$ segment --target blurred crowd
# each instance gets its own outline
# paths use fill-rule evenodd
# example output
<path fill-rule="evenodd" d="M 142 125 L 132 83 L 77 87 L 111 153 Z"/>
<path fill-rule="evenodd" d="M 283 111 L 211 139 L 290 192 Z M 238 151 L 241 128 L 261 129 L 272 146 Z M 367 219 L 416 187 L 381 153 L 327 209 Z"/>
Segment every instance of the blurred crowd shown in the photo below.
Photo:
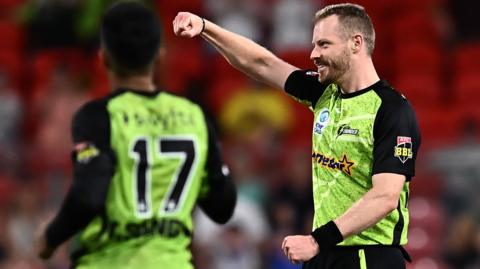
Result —
<path fill-rule="evenodd" d="M 285 60 L 301 68 L 315 68 L 309 59 L 313 14 L 324 5 L 340 2 L 333 0 L 178 0 L 174 1 L 144 0 L 157 10 L 165 27 L 163 35 L 168 57 L 158 68 L 156 78 L 158 87 L 188 97 L 201 104 L 216 122 L 222 139 L 224 155 L 239 188 L 239 201 L 233 219 L 224 228 L 214 225 L 200 212 L 196 212 L 197 219 L 193 249 L 198 269 L 288 269 L 302 267 L 290 263 L 281 252 L 281 242 L 286 235 L 310 233 L 313 212 L 311 182 L 311 113 L 279 91 L 253 81 L 229 66 L 221 56 L 199 38 L 187 40 L 174 37 L 170 25 L 177 11 L 191 11 L 207 18 L 228 29 L 246 36 L 269 48 Z M 480 268 L 480 201 L 477 191 L 480 187 L 480 110 L 478 104 L 480 93 L 480 29 L 476 18 L 480 3 L 466 0 L 359 0 L 354 2 L 364 5 L 371 16 L 377 32 L 377 42 L 373 58 L 380 76 L 387 79 L 412 102 L 419 118 L 423 139 L 410 199 L 411 223 L 408 249 L 414 258 L 413 269 L 465 269 Z M 85 102 L 110 91 L 102 65 L 97 56 L 98 40 L 98 26 L 102 12 L 115 0 L 0 0 L 0 217 L 0 268 L 17 269 L 68 269 L 68 247 L 63 247 L 48 264 L 35 259 L 32 242 L 35 231 L 58 207 L 71 181 L 70 149 L 70 121 L 74 112 Z"/>

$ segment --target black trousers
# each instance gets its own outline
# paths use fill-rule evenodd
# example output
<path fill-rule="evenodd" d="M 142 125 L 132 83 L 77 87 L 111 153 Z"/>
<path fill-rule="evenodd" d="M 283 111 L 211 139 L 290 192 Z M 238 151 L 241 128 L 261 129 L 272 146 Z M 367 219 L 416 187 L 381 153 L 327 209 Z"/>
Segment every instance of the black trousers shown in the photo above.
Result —
<path fill-rule="evenodd" d="M 405 269 L 405 255 L 409 256 L 401 248 L 376 246 L 360 246 L 358 247 L 336 247 L 329 251 L 323 253 L 321 252 L 303 265 L 303 269 Z"/>

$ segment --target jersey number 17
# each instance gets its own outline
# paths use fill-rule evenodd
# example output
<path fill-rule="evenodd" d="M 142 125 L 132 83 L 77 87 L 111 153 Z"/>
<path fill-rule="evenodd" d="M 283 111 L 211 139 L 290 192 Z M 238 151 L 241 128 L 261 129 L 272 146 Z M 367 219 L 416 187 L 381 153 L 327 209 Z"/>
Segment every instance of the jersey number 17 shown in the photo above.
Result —
<path fill-rule="evenodd" d="M 159 157 L 174 158 L 181 160 L 179 167 L 174 174 L 162 203 L 161 210 L 162 213 L 173 213 L 179 209 L 182 201 L 182 194 L 186 191 L 189 181 L 196 166 L 196 157 L 197 147 L 196 140 L 191 137 L 181 136 L 170 136 L 156 139 L 152 142 L 157 142 L 155 148 Z M 147 217 L 151 215 L 151 203 L 150 199 L 151 179 L 151 169 L 153 162 L 149 151 L 150 147 L 151 139 L 144 137 L 140 137 L 135 140 L 130 150 L 130 157 L 135 160 L 134 175 L 134 192 L 137 215 L 141 217 Z"/>

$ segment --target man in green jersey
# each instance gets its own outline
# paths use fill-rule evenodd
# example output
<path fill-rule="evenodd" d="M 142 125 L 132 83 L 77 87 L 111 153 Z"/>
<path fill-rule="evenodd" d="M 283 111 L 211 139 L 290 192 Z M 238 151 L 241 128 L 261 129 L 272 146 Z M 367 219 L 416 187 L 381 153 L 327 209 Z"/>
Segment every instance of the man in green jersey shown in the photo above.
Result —
<path fill-rule="evenodd" d="M 248 39 L 224 29 L 191 13 L 180 12 L 173 22 L 174 32 L 183 37 L 200 36 L 215 46 L 234 67 L 254 78 L 277 88 L 283 88 L 290 95 L 310 108 L 314 113 L 312 158 L 313 192 L 315 210 L 312 234 L 306 235 L 286 236 L 281 247 L 292 262 L 304 262 L 304 268 L 405 268 L 404 258 L 410 259 L 402 246 L 407 243 L 407 230 L 409 219 L 407 204 L 410 182 L 414 174 L 414 163 L 420 143 L 420 137 L 414 112 L 408 101 L 377 75 L 371 57 L 375 42 L 375 32 L 371 21 L 363 7 L 352 4 L 340 4 L 325 7 L 315 15 L 312 44 L 313 48 L 310 57 L 318 68 L 317 72 L 300 70 L 278 58 L 269 51 Z"/>
<path fill-rule="evenodd" d="M 215 222 L 224 223 L 231 217 L 236 201 L 236 189 L 222 160 L 215 135 L 203 112 L 199 106 L 183 98 L 158 90 L 153 83 L 153 68 L 156 60 L 161 54 L 161 31 L 158 19 L 152 11 L 137 3 L 126 2 L 115 5 L 109 9 L 103 19 L 101 31 L 103 56 L 113 92 L 104 98 L 87 103 L 76 114 L 72 123 L 74 176 L 73 183 L 57 215 L 49 224 L 37 243 L 38 254 L 42 258 L 50 258 L 57 246 L 76 234 L 71 258 L 73 267 L 81 269 L 107 268 L 162 268 L 185 269 L 193 268 L 190 248 L 193 228 L 192 213 L 196 204 Z"/>

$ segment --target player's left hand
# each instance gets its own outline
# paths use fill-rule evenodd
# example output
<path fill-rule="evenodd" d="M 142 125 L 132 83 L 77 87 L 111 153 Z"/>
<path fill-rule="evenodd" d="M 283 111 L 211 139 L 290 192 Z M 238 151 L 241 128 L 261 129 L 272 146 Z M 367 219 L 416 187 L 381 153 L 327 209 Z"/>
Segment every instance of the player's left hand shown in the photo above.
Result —
<path fill-rule="evenodd" d="M 37 256 L 42 259 L 46 260 L 50 258 L 53 254 L 53 249 L 47 245 L 46 240 L 44 236 L 41 237 L 36 239 L 35 248 Z"/>
<path fill-rule="evenodd" d="M 287 236 L 283 241 L 282 245 L 282 249 L 287 257 L 292 263 L 305 262 L 317 255 L 319 251 L 319 247 L 314 238 L 310 235 L 302 236 L 304 235 L 295 235 L 293 236 Z"/>
<path fill-rule="evenodd" d="M 45 234 L 45 231 L 47 226 L 47 222 L 43 222 L 39 227 L 35 233 L 35 238 L 34 247 L 36 255 L 40 258 L 46 260 L 50 258 L 53 254 L 54 252 L 54 248 L 50 247 L 47 242 Z"/>

